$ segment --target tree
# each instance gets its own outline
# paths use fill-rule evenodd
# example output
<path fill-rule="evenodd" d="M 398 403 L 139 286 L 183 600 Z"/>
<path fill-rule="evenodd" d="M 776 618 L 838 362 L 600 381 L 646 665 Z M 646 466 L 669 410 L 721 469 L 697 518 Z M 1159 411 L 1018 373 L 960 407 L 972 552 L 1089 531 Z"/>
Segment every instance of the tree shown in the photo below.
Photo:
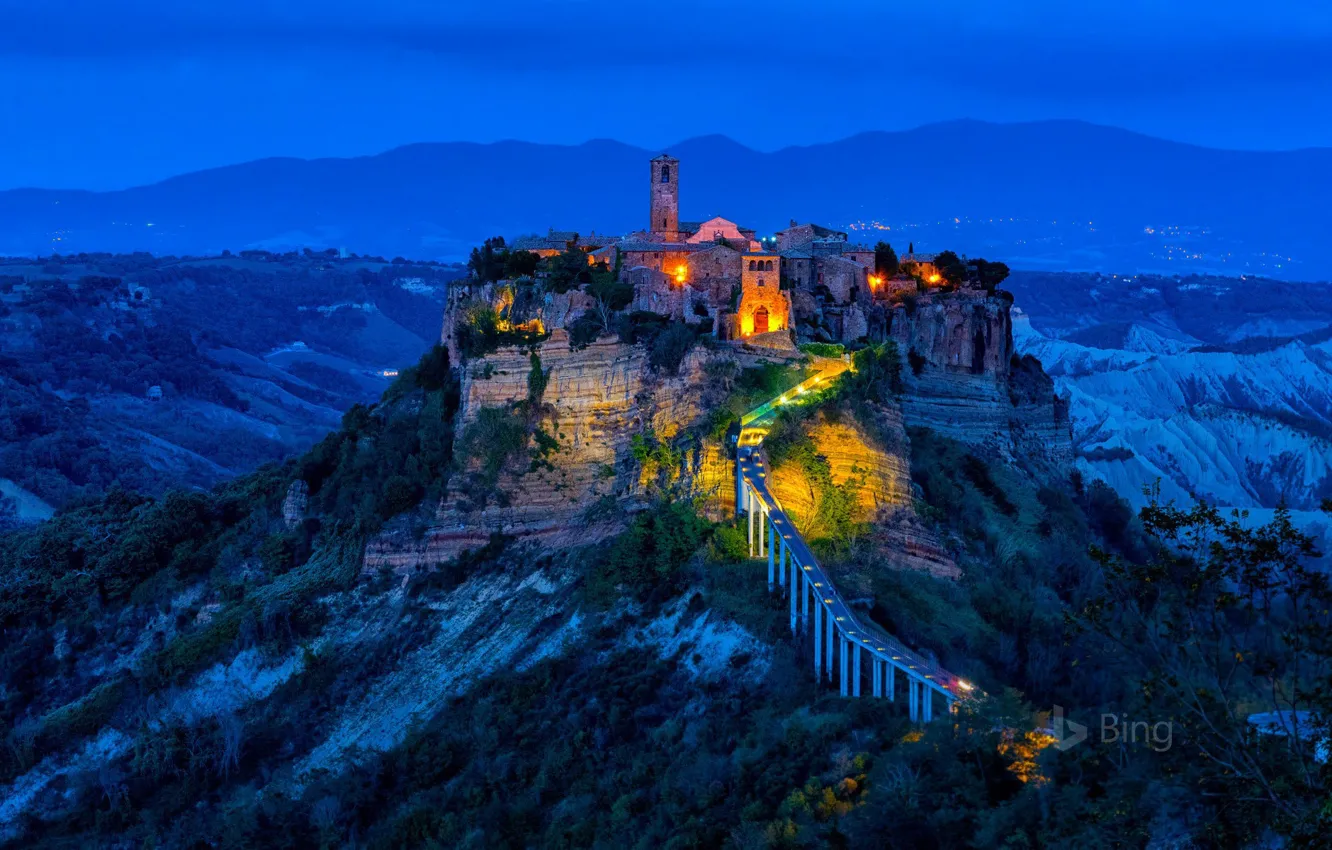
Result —
<path fill-rule="evenodd" d="M 496 281 L 503 279 L 508 258 L 508 250 L 502 236 L 496 236 L 486 240 L 480 248 L 473 248 L 467 266 L 478 280 L 484 283 Z"/>
<path fill-rule="evenodd" d="M 634 288 L 631 284 L 618 281 L 612 273 L 602 267 L 595 270 L 584 269 L 584 273 L 590 280 L 586 292 L 594 299 L 595 305 L 591 311 L 599 323 L 598 332 L 611 330 L 615 314 L 622 310 L 632 302 L 634 295 Z"/>
<path fill-rule="evenodd" d="M 509 250 L 505 255 L 504 276 L 507 280 L 534 276 L 541 258 L 531 251 L 524 250 Z"/>
<path fill-rule="evenodd" d="M 899 269 L 898 257 L 890 244 L 884 241 L 879 241 L 875 247 L 875 269 L 877 274 L 886 278 L 892 277 L 898 273 Z"/>
<path fill-rule="evenodd" d="M 967 279 L 967 268 L 955 252 L 951 251 L 943 251 L 935 256 L 934 263 L 940 274 L 946 282 L 954 287 L 961 285 Z"/>
<path fill-rule="evenodd" d="M 581 284 L 591 282 L 591 271 L 589 265 L 589 254 L 577 246 L 577 236 L 566 245 L 566 250 L 557 255 L 547 258 L 543 261 L 547 274 L 547 280 L 555 293 L 563 293 Z"/>
<path fill-rule="evenodd" d="M 1324 773 L 1314 749 L 1326 744 L 1332 709 L 1332 585 L 1326 572 L 1315 563 L 1321 556 L 1312 537 L 1294 527 L 1289 510 L 1279 506 L 1270 522 L 1254 528 L 1238 510 L 1227 516 L 1200 500 L 1188 512 L 1158 501 L 1159 487 L 1140 514 L 1144 527 L 1162 543 L 1145 563 L 1131 563 L 1093 549 L 1104 576 L 1104 592 L 1087 606 L 1077 621 L 1117 646 L 1150 706 L 1173 719 L 1173 743 L 1202 793 L 1252 808 L 1250 828 L 1259 832 L 1269 824 L 1288 834 L 1308 834 L 1321 828 L 1321 810 L 1327 795 Z"/>
<path fill-rule="evenodd" d="M 991 294 L 995 292 L 998 287 L 1009 275 L 1010 271 L 1008 266 L 1001 262 L 990 262 L 982 258 L 978 258 L 971 263 L 975 271 L 975 278 L 980 287 Z"/>

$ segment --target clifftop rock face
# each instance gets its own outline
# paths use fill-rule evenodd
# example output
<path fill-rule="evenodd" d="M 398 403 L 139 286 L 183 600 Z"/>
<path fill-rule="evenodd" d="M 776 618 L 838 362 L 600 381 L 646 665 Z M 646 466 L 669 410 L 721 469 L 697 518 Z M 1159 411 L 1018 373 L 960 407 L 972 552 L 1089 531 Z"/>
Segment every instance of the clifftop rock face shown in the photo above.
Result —
<path fill-rule="evenodd" d="M 1035 362 L 1015 360 L 1010 308 L 1013 299 L 1005 294 L 991 295 L 978 291 L 965 290 L 921 296 L 913 309 L 898 305 L 891 315 L 889 334 L 902 353 L 904 384 L 903 409 L 906 425 L 928 427 L 961 441 L 993 450 L 1009 460 L 1023 458 L 1051 471 L 1067 468 L 1072 460 L 1072 442 L 1067 403 L 1055 395 L 1053 385 Z"/>
<path fill-rule="evenodd" d="M 851 484 L 857 500 L 857 521 L 871 523 L 870 534 L 875 550 L 897 569 L 922 571 L 946 578 L 959 578 L 960 569 L 939 538 L 918 519 L 913 508 L 910 472 L 910 446 L 899 407 L 874 405 L 875 436 L 850 419 L 833 420 L 820 415 L 807 431 L 819 455 L 827 461 L 833 485 Z M 803 533 L 816 538 L 826 531 L 818 527 L 820 494 L 798 467 L 788 464 L 773 468 L 771 488 Z"/>
<path fill-rule="evenodd" d="M 644 504 L 650 495 L 632 451 L 633 436 L 650 432 L 663 441 L 699 424 L 714 405 L 707 363 L 734 356 L 697 347 L 686 357 L 677 376 L 655 374 L 643 347 L 626 345 L 613 338 L 603 338 L 578 351 L 570 348 L 567 333 L 558 329 L 535 351 L 547 380 L 536 423 L 559 447 L 545 456 L 545 463 L 531 463 L 526 452 L 505 465 L 496 484 L 503 498 L 477 509 L 475 495 L 455 482 L 423 539 L 411 540 L 403 533 L 384 535 L 367 550 L 367 566 L 400 569 L 446 561 L 465 549 L 483 546 L 498 531 L 553 548 L 585 545 L 619 530 L 618 521 L 599 517 L 620 515 L 621 511 L 597 511 L 599 505 L 620 508 Z M 528 397 L 532 362 L 527 352 L 509 347 L 464 365 L 458 421 L 459 440 L 487 407 L 509 410 Z M 734 505 L 731 465 L 720 447 L 698 443 L 682 458 L 680 470 L 667 470 L 668 477 L 679 477 L 698 494 L 710 496 L 717 514 Z"/>

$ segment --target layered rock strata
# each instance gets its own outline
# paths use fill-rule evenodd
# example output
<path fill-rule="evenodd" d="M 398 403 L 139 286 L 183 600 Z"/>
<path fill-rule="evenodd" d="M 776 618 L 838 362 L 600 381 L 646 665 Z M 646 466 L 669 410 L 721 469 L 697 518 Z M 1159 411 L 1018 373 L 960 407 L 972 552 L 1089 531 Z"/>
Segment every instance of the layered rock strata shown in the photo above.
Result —
<path fill-rule="evenodd" d="M 1050 472 L 1066 470 L 1072 459 L 1072 444 L 1067 402 L 1055 396 L 1053 384 L 1036 363 L 1015 360 L 1010 312 L 1011 296 L 964 290 L 921 296 L 911 308 L 899 304 L 890 316 L 889 333 L 903 359 L 904 392 L 902 406 L 908 426 L 928 427 L 960 441 L 992 450 L 1007 460 L 1025 459 Z"/>

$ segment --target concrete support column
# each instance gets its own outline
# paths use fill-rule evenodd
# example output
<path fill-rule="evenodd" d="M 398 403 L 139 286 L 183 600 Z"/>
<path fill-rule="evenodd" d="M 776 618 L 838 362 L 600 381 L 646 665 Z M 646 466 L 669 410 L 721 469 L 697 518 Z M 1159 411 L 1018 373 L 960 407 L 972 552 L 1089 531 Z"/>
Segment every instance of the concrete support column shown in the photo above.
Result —
<path fill-rule="evenodd" d="M 852 682 L 852 696 L 857 698 L 861 696 L 862 685 L 861 682 L 862 677 L 861 670 L 862 647 L 857 642 L 853 647 Z"/>
<path fill-rule="evenodd" d="M 768 571 L 768 589 L 770 593 L 774 590 L 776 563 L 775 564 L 776 538 L 775 525 L 770 514 L 765 512 L 764 516 L 766 521 L 767 536 L 768 544 L 767 549 Z"/>
<path fill-rule="evenodd" d="M 763 557 L 763 553 L 767 552 L 767 547 L 765 543 L 767 540 L 767 510 L 761 501 L 758 501 L 758 493 L 754 493 L 754 501 L 758 502 L 758 557 Z"/>
<path fill-rule="evenodd" d="M 789 595 L 790 611 L 790 625 L 793 635 L 797 634 L 798 602 L 797 596 L 804 596 L 803 583 L 799 581 L 798 566 L 794 557 L 790 557 Z M 783 561 L 786 557 L 786 548 L 783 544 Z"/>
<path fill-rule="evenodd" d="M 914 679 L 909 676 L 907 678 L 908 694 L 909 720 L 913 723 L 918 722 L 918 713 L 917 692 L 916 683 Z"/>
<path fill-rule="evenodd" d="M 747 519 L 748 527 L 749 557 L 754 557 L 755 553 L 754 528 L 754 497 L 752 491 L 746 486 Z"/>
<path fill-rule="evenodd" d="M 735 508 L 738 517 L 745 509 L 747 494 L 747 489 L 744 482 L 742 467 L 742 463 L 744 462 L 746 449 L 741 446 L 737 446 L 735 467 L 736 473 L 736 488 L 735 493 L 736 497 Z"/>
<path fill-rule="evenodd" d="M 814 644 L 814 665 L 816 682 L 822 684 L 822 665 L 823 661 L 822 644 L 823 631 L 822 628 L 822 605 L 816 604 L 814 608 L 814 626 L 813 630 Z"/>
<path fill-rule="evenodd" d="M 921 694 L 923 713 L 923 722 L 928 723 L 933 719 L 933 690 L 927 686 L 923 681 L 921 684 Z"/>
<path fill-rule="evenodd" d="M 882 670 L 880 660 L 875 657 L 871 656 L 872 674 L 872 697 L 879 698 L 883 696 L 882 685 Z"/>
<path fill-rule="evenodd" d="M 885 662 L 884 667 L 884 671 L 886 695 L 889 701 L 895 701 L 895 686 L 896 670 L 895 666 L 889 663 Z"/>
<path fill-rule="evenodd" d="M 841 637 L 839 641 L 839 647 L 840 657 L 839 661 L 840 669 L 840 693 L 843 698 L 849 695 L 848 656 L 849 643 L 845 637 Z"/>
<path fill-rule="evenodd" d="M 835 623 L 831 608 L 827 608 L 824 612 L 824 617 L 826 622 L 827 630 L 825 642 L 826 660 L 826 667 L 829 681 L 831 681 L 834 674 L 833 669 L 836 630 Z M 818 601 L 819 606 L 823 607 L 822 597 Z"/>
<path fill-rule="evenodd" d="M 809 612 L 810 596 L 813 590 L 808 580 L 805 576 L 803 569 L 801 569 L 800 574 L 803 580 L 800 583 L 800 593 L 801 597 L 800 606 L 800 616 L 802 629 L 809 623 Z"/>
<path fill-rule="evenodd" d="M 785 538 L 779 530 L 776 535 L 778 556 L 777 565 L 778 583 L 780 587 L 786 588 L 786 565 L 788 557 L 788 547 L 785 541 Z M 794 588 L 794 582 L 790 587 Z"/>

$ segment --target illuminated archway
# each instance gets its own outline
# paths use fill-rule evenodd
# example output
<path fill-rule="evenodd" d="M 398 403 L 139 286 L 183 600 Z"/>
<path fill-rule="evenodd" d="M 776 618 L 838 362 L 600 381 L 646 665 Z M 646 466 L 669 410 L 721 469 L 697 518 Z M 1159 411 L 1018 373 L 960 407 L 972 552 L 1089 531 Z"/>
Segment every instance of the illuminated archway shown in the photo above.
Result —
<path fill-rule="evenodd" d="M 758 334 L 767 333 L 769 330 L 769 314 L 767 308 L 761 306 L 754 312 L 753 317 L 754 333 Z"/>

